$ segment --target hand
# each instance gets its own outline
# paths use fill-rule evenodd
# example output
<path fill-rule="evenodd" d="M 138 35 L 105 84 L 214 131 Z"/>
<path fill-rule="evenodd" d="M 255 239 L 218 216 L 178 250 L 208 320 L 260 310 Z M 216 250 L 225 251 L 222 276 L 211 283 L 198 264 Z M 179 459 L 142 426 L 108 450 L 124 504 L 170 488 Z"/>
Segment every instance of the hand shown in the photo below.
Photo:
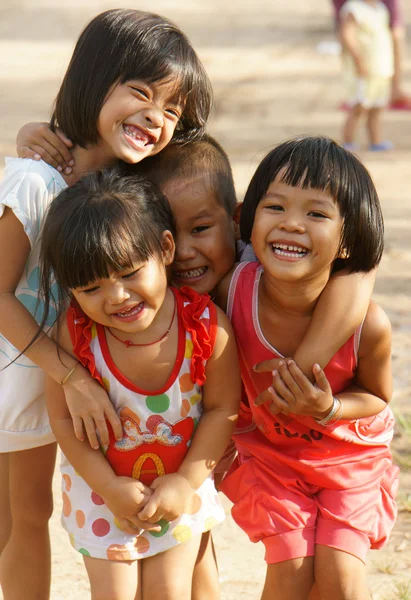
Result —
<path fill-rule="evenodd" d="M 72 155 L 69 150 L 73 145 L 72 141 L 68 138 L 59 129 L 55 133 L 51 131 L 49 123 L 28 123 L 21 128 L 17 135 L 16 143 L 17 155 L 22 158 L 30 158 L 36 160 L 42 159 L 59 171 L 67 175 L 71 174 L 74 164 L 74 160 Z"/>
<path fill-rule="evenodd" d="M 151 523 L 155 523 L 162 519 L 172 521 L 179 517 L 189 508 L 195 492 L 191 487 L 186 478 L 178 473 L 161 476 L 155 479 L 151 487 L 154 492 L 141 512 L 138 513 L 138 517 L 142 520 Z"/>
<path fill-rule="evenodd" d="M 329 412 L 333 404 L 333 397 L 331 388 L 327 379 L 323 371 L 318 364 L 313 365 L 313 370 L 315 381 L 313 385 L 292 359 L 281 360 L 278 369 L 273 371 L 274 382 L 273 387 L 268 390 L 271 396 L 271 412 L 277 412 L 297 414 L 311 416 L 318 419 L 324 418 Z"/>
<path fill-rule="evenodd" d="M 161 526 L 143 521 L 136 514 L 142 510 L 154 492 L 141 482 L 132 478 L 120 476 L 116 476 L 110 482 L 102 491 L 101 495 L 106 505 L 115 517 L 118 525 L 122 530 L 133 535 L 138 535 L 141 530 L 156 531 L 161 531 Z"/>
<path fill-rule="evenodd" d="M 85 430 L 90 444 L 92 448 L 97 449 L 100 447 L 96 432 L 97 430 L 101 443 L 106 446 L 109 442 L 109 435 L 106 421 L 106 417 L 111 425 L 114 435 L 117 439 L 121 439 L 123 435 L 121 422 L 105 390 L 90 374 L 82 365 L 78 364 L 72 375 L 63 386 L 66 401 L 68 409 L 72 418 L 75 434 L 78 440 L 85 441 L 84 430 Z"/>
<path fill-rule="evenodd" d="M 268 372 L 273 373 L 273 371 L 278 369 L 281 362 L 288 359 L 277 358 L 273 358 L 254 365 L 253 370 L 256 373 L 261 373 Z M 273 398 L 269 388 L 258 395 L 254 402 L 255 405 L 258 406 L 265 403 L 269 403 L 270 412 L 276 414 L 279 412 L 274 404 L 271 411 L 271 407 Z M 274 385 L 274 377 L 273 381 L 272 385 Z"/>

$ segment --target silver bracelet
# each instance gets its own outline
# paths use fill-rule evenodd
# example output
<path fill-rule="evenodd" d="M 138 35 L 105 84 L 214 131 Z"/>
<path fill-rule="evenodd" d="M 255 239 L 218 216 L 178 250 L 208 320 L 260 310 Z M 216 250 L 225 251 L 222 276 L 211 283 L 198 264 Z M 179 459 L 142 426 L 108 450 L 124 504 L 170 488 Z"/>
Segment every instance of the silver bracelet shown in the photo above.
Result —
<path fill-rule="evenodd" d="M 337 398 L 333 396 L 333 403 L 331 408 L 328 414 L 322 419 L 315 419 L 318 424 L 322 426 L 326 426 L 334 417 L 339 409 L 342 408 L 342 404 L 340 400 Z"/>

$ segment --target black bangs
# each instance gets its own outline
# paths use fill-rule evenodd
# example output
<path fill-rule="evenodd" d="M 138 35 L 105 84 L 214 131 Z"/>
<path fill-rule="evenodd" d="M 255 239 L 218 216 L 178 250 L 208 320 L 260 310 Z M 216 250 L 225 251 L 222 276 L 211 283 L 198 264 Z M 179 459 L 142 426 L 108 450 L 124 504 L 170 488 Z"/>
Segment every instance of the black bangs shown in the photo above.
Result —
<path fill-rule="evenodd" d="M 107 278 L 111 273 L 129 269 L 138 264 L 146 261 L 161 250 L 153 244 L 153 236 L 151 239 L 144 236 L 136 236 L 136 232 L 131 230 L 122 224 L 113 222 L 108 226 L 105 218 L 94 219 L 91 214 L 88 220 L 84 215 L 79 215 L 80 228 L 63 233 L 64 249 L 57 245 L 55 254 L 52 259 L 57 282 L 60 287 L 67 290 L 86 286 L 98 279 Z"/>
<path fill-rule="evenodd" d="M 278 172 L 283 169 L 280 180 L 286 184 L 295 187 L 300 187 L 304 189 L 313 188 L 326 192 L 336 200 L 341 182 L 345 181 L 344 171 L 347 171 L 343 157 L 339 151 L 343 149 L 335 144 L 331 144 L 326 140 L 318 138 L 313 141 L 311 137 L 307 139 L 302 138 L 296 146 L 292 145 L 289 149 L 289 153 L 285 153 L 283 165 L 279 166 Z"/>

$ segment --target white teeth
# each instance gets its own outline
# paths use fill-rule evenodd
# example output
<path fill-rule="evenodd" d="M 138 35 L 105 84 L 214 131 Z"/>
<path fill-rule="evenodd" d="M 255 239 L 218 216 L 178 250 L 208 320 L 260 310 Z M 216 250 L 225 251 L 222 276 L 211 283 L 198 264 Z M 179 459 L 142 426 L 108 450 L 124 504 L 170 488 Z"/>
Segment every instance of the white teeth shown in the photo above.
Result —
<path fill-rule="evenodd" d="M 275 243 L 271 245 L 273 250 L 274 250 L 275 254 L 282 256 L 295 258 L 296 257 L 302 257 L 307 254 L 308 250 L 301 248 L 303 247 L 291 246 L 288 245 Z"/>
<path fill-rule="evenodd" d="M 135 141 L 143 146 L 144 146 L 150 142 L 149 138 L 143 134 L 136 128 L 126 125 L 124 125 L 124 130 L 128 136 L 132 137 Z"/>
<path fill-rule="evenodd" d="M 194 269 L 187 271 L 176 271 L 175 274 L 178 278 L 183 279 L 188 279 L 198 277 L 202 275 L 207 271 L 207 267 L 203 267 L 195 269 Z"/>
<path fill-rule="evenodd" d="M 136 314 L 142 310 L 143 306 L 143 304 L 142 303 L 126 311 L 116 313 L 116 316 L 121 318 L 130 316 Z"/>

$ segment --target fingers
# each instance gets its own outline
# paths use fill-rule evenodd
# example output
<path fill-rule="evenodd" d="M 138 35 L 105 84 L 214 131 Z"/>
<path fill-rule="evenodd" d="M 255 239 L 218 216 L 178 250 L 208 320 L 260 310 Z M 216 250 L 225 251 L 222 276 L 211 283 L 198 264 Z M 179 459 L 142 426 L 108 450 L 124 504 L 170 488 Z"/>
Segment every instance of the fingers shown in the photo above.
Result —
<path fill-rule="evenodd" d="M 73 426 L 76 438 L 80 441 L 84 441 L 85 437 L 84 429 L 83 425 L 83 421 L 80 417 L 76 416 L 72 417 L 73 421 Z"/>
<path fill-rule="evenodd" d="M 57 147 L 45 139 L 40 140 L 42 145 L 36 144 L 30 144 L 30 148 L 46 162 L 55 168 L 60 172 L 63 172 L 67 175 L 72 172 L 72 168 L 65 160 L 62 153 L 60 151 L 60 147 L 65 149 L 66 153 L 68 151 L 66 147 L 55 134 L 52 134 L 55 139 L 58 142 L 59 146 Z M 69 157 L 68 161 L 72 161 Z"/>
<path fill-rule="evenodd" d="M 138 518 L 149 523 L 155 523 L 159 521 L 163 516 L 163 512 L 157 507 L 156 503 L 149 500 L 143 509 L 137 514 Z"/>
<path fill-rule="evenodd" d="M 254 403 L 255 406 L 259 406 L 268 402 L 272 402 L 272 395 L 269 390 L 273 388 L 268 388 L 270 389 L 265 390 L 255 398 Z"/>
<path fill-rule="evenodd" d="M 23 146 L 18 149 L 18 154 L 19 158 L 27 158 L 39 161 L 40 159 L 41 161 L 41 155 L 39 154 L 34 150 L 27 146 Z"/>
<path fill-rule="evenodd" d="M 103 406 L 104 410 L 104 414 L 100 416 L 95 416 L 94 418 L 96 426 L 100 439 L 103 444 L 109 444 L 109 434 L 106 419 L 108 420 L 112 428 L 114 436 L 118 440 L 122 439 L 123 435 L 123 431 L 121 422 L 114 407 L 108 399 Z"/>
<path fill-rule="evenodd" d="M 133 516 L 128 519 L 134 529 L 132 533 L 136 534 L 136 530 L 138 531 L 137 536 L 143 530 L 149 531 L 160 532 L 162 526 L 157 523 L 150 523 L 146 521 L 141 520 L 138 516 Z"/>
<path fill-rule="evenodd" d="M 275 358 L 265 361 L 264 361 L 253 366 L 252 370 L 257 373 L 270 372 L 274 371 L 273 370 L 278 368 L 281 359 Z"/>
<path fill-rule="evenodd" d="M 73 147 L 74 145 L 72 141 L 64 134 L 60 128 L 57 128 L 55 132 L 56 134 L 61 140 L 65 146 L 69 149 Z M 70 153 L 67 153 L 67 156 L 63 156 L 68 163 L 72 158 Z"/>
<path fill-rule="evenodd" d="M 91 447 L 96 450 L 100 448 L 100 444 L 97 437 L 95 426 L 95 422 L 93 418 L 89 416 L 83 417 L 83 421 L 86 432 L 87 437 Z"/>
<path fill-rule="evenodd" d="M 312 385 L 310 381 L 303 372 L 293 360 L 290 359 L 282 366 L 281 365 L 279 370 L 281 377 L 292 393 L 296 396 L 299 394 L 303 393 L 303 394 L 311 389 Z"/>
<path fill-rule="evenodd" d="M 324 372 L 318 364 L 316 363 L 313 367 L 314 379 L 315 377 L 315 383 L 323 392 L 332 394 L 330 385 L 326 376 Z"/>

